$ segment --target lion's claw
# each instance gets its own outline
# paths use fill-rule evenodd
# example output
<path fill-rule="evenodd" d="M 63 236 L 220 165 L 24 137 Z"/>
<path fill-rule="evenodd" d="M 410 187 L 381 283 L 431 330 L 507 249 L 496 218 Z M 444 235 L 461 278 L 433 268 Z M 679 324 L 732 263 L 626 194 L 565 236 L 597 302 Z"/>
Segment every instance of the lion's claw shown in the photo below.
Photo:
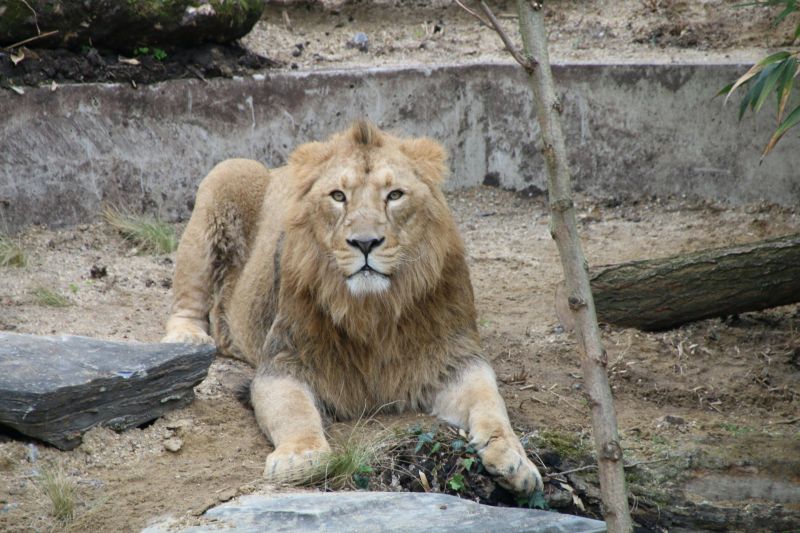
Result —
<path fill-rule="evenodd" d="M 497 437 L 484 442 L 482 447 L 478 446 L 478 454 L 488 472 L 499 477 L 498 483 L 503 487 L 518 493 L 529 494 L 536 490 L 543 490 L 543 481 L 537 468 L 528 458 L 516 437 Z"/>
<path fill-rule="evenodd" d="M 179 343 L 200 345 L 201 344 L 209 344 L 214 345 L 215 343 L 214 339 L 203 331 L 197 330 L 180 329 L 168 332 L 161 340 L 162 343 Z"/>
<path fill-rule="evenodd" d="M 278 484 L 297 483 L 307 480 L 311 477 L 330 451 L 329 447 L 325 446 L 318 449 L 310 449 L 298 450 L 292 447 L 279 447 L 267 456 L 264 472 L 264 477 L 267 482 Z"/>

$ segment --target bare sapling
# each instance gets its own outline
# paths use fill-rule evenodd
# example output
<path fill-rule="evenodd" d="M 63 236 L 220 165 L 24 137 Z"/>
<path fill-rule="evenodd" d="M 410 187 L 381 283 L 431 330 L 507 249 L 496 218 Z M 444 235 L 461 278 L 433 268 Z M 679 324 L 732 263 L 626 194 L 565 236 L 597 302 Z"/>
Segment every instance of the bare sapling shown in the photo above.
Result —
<path fill-rule="evenodd" d="M 562 106 L 555 92 L 547 45 L 542 2 L 527 0 L 517 0 L 519 26 L 524 50 L 518 50 L 505 32 L 492 11 L 483 0 L 479 4 L 481 13 L 469 8 L 461 0 L 456 0 L 460 6 L 498 33 L 514 59 L 524 68 L 533 91 L 535 108 L 541 132 L 542 151 L 547 169 L 549 203 L 551 218 L 551 234 L 557 245 L 565 277 L 567 306 L 573 315 L 578 346 L 581 353 L 586 396 L 591 409 L 593 431 L 605 517 L 609 532 L 630 532 L 632 528 L 624 476 L 623 453 L 619 437 L 613 400 L 606 372 L 608 357 L 602 342 L 589 282 L 588 269 L 577 228 L 570 173 L 567 160 L 566 145 L 560 122 Z"/>

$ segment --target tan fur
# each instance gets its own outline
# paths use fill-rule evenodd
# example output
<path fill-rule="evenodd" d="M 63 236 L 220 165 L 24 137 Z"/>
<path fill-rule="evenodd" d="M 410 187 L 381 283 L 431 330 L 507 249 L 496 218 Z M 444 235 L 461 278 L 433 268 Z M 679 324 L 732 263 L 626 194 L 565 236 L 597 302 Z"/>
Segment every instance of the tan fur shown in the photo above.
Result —
<path fill-rule="evenodd" d="M 165 342 L 210 342 L 209 332 L 222 353 L 244 359 L 258 368 L 251 390 L 257 420 L 277 449 L 267 459 L 266 476 L 276 479 L 313 462 L 328 448 L 318 410 L 332 418 L 349 419 L 381 407 L 429 411 L 468 429 L 489 470 L 502 476 L 508 487 L 527 492 L 542 484 L 538 472 L 526 457 L 512 429 L 489 366 L 484 362 L 476 325 L 472 289 L 462 243 L 442 193 L 446 156 L 440 145 L 428 139 L 404 139 L 386 133 L 365 122 L 360 123 L 322 143 L 307 143 L 293 152 L 287 166 L 270 171 L 254 161 L 230 160 L 220 164 L 201 182 L 192 216 L 179 246 L 174 286 L 175 297 Z"/>

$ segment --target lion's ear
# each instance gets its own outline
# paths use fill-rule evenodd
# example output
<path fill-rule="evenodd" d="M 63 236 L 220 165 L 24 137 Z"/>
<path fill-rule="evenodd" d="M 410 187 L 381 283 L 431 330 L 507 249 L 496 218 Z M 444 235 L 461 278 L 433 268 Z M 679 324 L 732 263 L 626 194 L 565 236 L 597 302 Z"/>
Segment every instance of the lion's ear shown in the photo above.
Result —
<path fill-rule="evenodd" d="M 333 152 L 331 147 L 328 143 L 316 142 L 309 142 L 296 148 L 289 157 L 288 164 L 299 195 L 304 196 L 311 188 L 314 182 L 318 176 L 316 171 L 332 156 Z"/>
<path fill-rule="evenodd" d="M 444 147 L 440 143 L 428 138 L 419 138 L 401 141 L 400 149 L 410 160 L 415 169 L 417 169 L 420 178 L 436 186 L 440 185 L 446 177 L 448 172 L 447 159 L 447 153 Z"/>

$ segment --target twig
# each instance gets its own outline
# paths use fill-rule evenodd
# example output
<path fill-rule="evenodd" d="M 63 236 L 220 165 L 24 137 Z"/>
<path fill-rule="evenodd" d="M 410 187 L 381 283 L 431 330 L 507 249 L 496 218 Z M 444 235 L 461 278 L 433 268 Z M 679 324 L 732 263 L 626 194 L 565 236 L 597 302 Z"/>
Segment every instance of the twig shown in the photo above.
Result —
<path fill-rule="evenodd" d="M 593 464 L 585 465 L 581 467 L 576 468 L 559 472 L 554 472 L 547 475 L 564 475 L 587 470 L 593 469 L 597 469 L 599 465 Z M 668 457 L 649 461 L 642 461 L 634 463 L 622 465 L 626 469 L 633 468 L 644 465 L 653 464 L 667 461 L 671 458 Z"/>
<path fill-rule="evenodd" d="M 53 35 L 59 33 L 59 29 L 43 33 L 39 33 L 38 35 L 24 39 L 24 40 L 17 42 L 4 48 L 4 49 L 9 50 L 13 49 L 22 45 L 27 44 L 36 40 L 48 37 Z"/>
<path fill-rule="evenodd" d="M 36 28 L 38 34 L 41 34 L 41 31 L 38 25 L 38 14 L 30 5 L 26 0 L 21 0 L 22 3 L 33 13 L 34 17 L 34 24 Z"/>
<path fill-rule="evenodd" d="M 456 4 L 460 7 L 465 11 L 478 20 L 481 24 L 490 29 L 493 29 L 490 22 L 486 20 L 473 10 L 472 10 L 465 5 L 459 0 L 455 0 Z"/>
<path fill-rule="evenodd" d="M 789 424 L 787 425 L 793 424 L 800 421 L 800 418 L 795 418 L 786 420 L 781 420 L 770 422 L 769 423 L 770 425 L 785 424 Z"/>
<path fill-rule="evenodd" d="M 563 396 L 559 394 L 552 390 L 547 391 L 549 392 L 568 405 L 568 406 L 581 413 L 585 413 L 586 410 L 578 407 L 573 404 Z"/>
<path fill-rule="evenodd" d="M 508 51 L 515 60 L 518 63 L 529 73 L 533 71 L 538 63 L 535 59 L 523 56 L 513 43 L 501 25 L 491 9 L 483 0 L 480 1 L 480 7 L 486 17 L 486 20 L 476 12 L 470 9 L 459 0 L 455 0 L 460 7 L 477 19 L 486 26 L 494 30 L 500 37 Z"/>
<path fill-rule="evenodd" d="M 592 469 L 596 469 L 599 467 L 595 464 L 591 464 L 580 467 L 568 470 L 557 472 L 550 473 L 547 475 L 552 476 L 559 475 L 564 476 L 568 474 Z"/>

